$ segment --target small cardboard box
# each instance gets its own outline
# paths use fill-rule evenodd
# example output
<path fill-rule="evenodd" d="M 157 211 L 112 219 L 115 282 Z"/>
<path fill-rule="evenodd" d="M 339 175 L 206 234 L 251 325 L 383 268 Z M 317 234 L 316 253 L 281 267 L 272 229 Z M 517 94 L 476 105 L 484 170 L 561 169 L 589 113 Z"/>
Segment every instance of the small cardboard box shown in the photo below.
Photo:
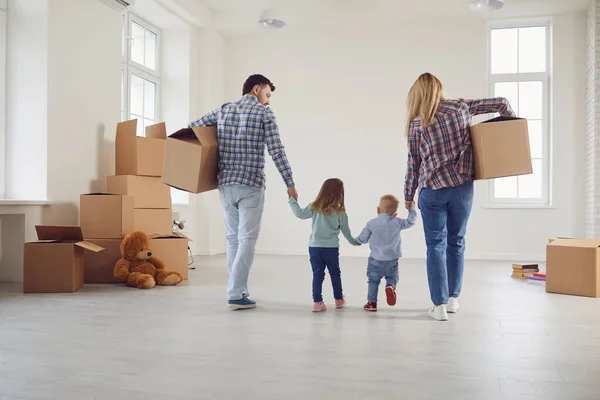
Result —
<path fill-rule="evenodd" d="M 210 191 L 218 188 L 218 158 L 217 131 L 216 127 L 196 127 L 180 130 L 170 135 L 167 140 L 163 173 L 163 183 L 178 189 L 193 193 L 200 193 Z"/>
<path fill-rule="evenodd" d="M 117 126 L 116 141 L 116 175 L 133 175 L 161 177 L 163 169 L 164 156 L 166 141 L 166 132 L 164 123 L 157 124 L 146 128 L 146 137 L 139 137 L 136 135 L 138 119 L 119 123 Z"/>
<path fill-rule="evenodd" d="M 522 118 L 504 117 L 497 117 L 471 126 L 470 131 L 473 147 L 475 166 L 475 179 L 479 180 L 531 174 L 533 173 L 531 158 L 527 120 Z"/>
<path fill-rule="evenodd" d="M 105 249 L 101 252 L 84 252 L 84 283 L 89 284 L 122 283 L 114 277 L 114 266 L 121 257 L 120 248 L 122 239 L 90 239 L 86 241 Z"/>
<path fill-rule="evenodd" d="M 171 195 L 169 186 L 165 185 L 159 177 L 151 177 L 127 175 L 107 176 L 107 192 L 113 194 L 119 194 L 132 196 L 134 200 L 134 208 L 159 209 L 166 209 L 171 208 Z"/>
<path fill-rule="evenodd" d="M 80 289 L 84 284 L 84 249 L 90 250 L 94 252 L 101 252 L 103 248 L 83 240 L 83 235 L 80 227 L 54 226 L 36 226 L 38 241 L 26 243 L 24 247 L 24 270 L 23 289 L 25 293 L 49 293 L 74 292 Z"/>
<path fill-rule="evenodd" d="M 547 245 L 546 256 L 546 292 L 593 297 L 600 297 L 600 239 L 555 239 Z"/>
<path fill-rule="evenodd" d="M 150 250 L 154 256 L 158 258 L 164 262 L 166 269 L 178 272 L 183 276 L 184 280 L 188 280 L 188 243 L 190 239 L 181 234 L 174 233 L 170 235 L 151 235 Z"/>
<path fill-rule="evenodd" d="M 85 238 L 102 239 L 118 239 L 123 237 L 134 230 L 134 201 L 133 197 L 129 196 L 97 193 L 80 195 L 80 224 Z"/>
<path fill-rule="evenodd" d="M 171 233 L 173 225 L 172 210 L 170 209 L 134 209 L 134 222 L 133 231 L 142 231 L 149 235 L 160 234 L 162 235 Z"/>

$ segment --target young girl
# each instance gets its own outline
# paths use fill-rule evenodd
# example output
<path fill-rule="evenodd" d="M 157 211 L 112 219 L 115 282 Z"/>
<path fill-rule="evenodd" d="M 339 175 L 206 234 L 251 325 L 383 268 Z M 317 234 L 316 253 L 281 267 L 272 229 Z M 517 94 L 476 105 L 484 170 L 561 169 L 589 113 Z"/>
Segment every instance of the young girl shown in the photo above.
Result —
<path fill-rule="evenodd" d="M 325 181 L 315 201 L 302 209 L 294 198 L 290 197 L 289 203 L 295 215 L 302 220 L 312 218 L 312 232 L 309 243 L 309 252 L 313 273 L 313 312 L 320 312 L 326 310 L 322 295 L 322 287 L 325 276 L 325 268 L 328 268 L 333 288 L 336 308 L 343 308 L 346 302 L 342 291 L 341 274 L 339 263 L 339 237 L 340 230 L 351 245 L 359 245 L 353 238 L 349 226 L 344 204 L 344 186 L 342 180 L 333 178 Z"/>

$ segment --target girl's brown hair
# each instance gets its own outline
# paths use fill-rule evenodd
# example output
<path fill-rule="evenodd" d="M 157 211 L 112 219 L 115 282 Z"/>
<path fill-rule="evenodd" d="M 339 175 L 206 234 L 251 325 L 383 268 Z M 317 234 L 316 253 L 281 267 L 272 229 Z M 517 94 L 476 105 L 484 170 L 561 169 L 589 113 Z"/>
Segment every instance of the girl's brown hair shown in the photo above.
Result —
<path fill-rule="evenodd" d="M 311 211 L 316 212 L 320 212 L 326 215 L 330 215 L 334 211 L 339 212 L 345 212 L 344 195 L 344 184 L 340 179 L 334 178 L 326 180 L 323 184 L 317 197 L 311 205 Z"/>

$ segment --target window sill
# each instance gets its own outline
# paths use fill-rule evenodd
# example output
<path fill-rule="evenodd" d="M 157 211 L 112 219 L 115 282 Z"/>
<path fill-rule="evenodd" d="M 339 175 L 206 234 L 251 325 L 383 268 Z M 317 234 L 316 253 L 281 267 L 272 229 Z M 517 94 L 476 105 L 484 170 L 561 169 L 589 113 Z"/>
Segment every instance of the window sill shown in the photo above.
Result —
<path fill-rule="evenodd" d="M 175 207 L 189 207 L 189 203 L 172 203 L 172 206 Z"/>
<path fill-rule="evenodd" d="M 530 204 L 532 205 L 526 204 L 487 204 L 480 207 L 483 209 L 515 209 L 538 210 L 555 210 L 559 208 L 554 205 L 540 205 Z"/>
<path fill-rule="evenodd" d="M 26 200 L 4 199 L 0 199 L 0 206 L 46 206 L 54 204 L 52 201 L 46 200 Z"/>

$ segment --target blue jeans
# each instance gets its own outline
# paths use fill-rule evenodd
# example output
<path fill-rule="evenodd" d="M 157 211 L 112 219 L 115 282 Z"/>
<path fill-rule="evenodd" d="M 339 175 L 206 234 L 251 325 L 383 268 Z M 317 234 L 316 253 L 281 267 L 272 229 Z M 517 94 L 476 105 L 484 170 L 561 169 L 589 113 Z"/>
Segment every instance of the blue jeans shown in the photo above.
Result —
<path fill-rule="evenodd" d="M 398 268 L 398 260 L 388 261 L 379 261 L 369 257 L 367 272 L 368 282 L 368 293 L 367 300 L 371 302 L 377 302 L 379 285 L 382 278 L 385 277 L 386 281 L 386 285 L 392 285 L 395 289 L 399 279 Z"/>
<path fill-rule="evenodd" d="M 312 289 L 313 299 L 314 302 L 319 302 L 323 301 L 322 292 L 322 288 L 325 275 L 325 270 L 327 267 L 332 282 L 334 298 L 337 300 L 341 300 L 343 296 L 341 277 L 341 272 L 339 264 L 339 248 L 328 248 L 310 247 L 309 252 L 313 273 Z"/>
<path fill-rule="evenodd" d="M 219 191 L 224 214 L 225 227 L 227 242 L 227 260 L 229 276 L 228 291 L 228 300 L 240 300 L 244 295 L 249 297 L 248 286 L 248 276 L 253 263 L 255 247 L 260 230 L 264 204 L 264 189 L 238 185 L 220 186 Z"/>
<path fill-rule="evenodd" d="M 469 181 L 460 186 L 436 190 L 426 189 L 421 190 L 418 201 L 421 212 L 427 248 L 427 269 L 430 293 L 432 302 L 436 305 L 447 304 L 449 297 L 458 297 L 461 291 L 464 267 L 465 233 L 473 202 L 473 182 Z"/>

